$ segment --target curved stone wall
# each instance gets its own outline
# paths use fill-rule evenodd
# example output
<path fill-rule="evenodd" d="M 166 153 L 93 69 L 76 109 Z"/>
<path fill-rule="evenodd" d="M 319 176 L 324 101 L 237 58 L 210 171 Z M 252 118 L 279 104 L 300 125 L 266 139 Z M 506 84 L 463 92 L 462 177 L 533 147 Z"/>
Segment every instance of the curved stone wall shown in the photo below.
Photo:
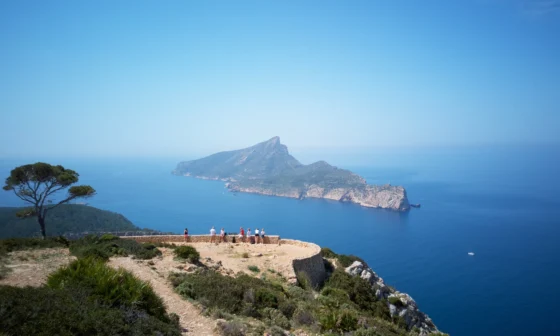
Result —
<path fill-rule="evenodd" d="M 317 245 L 312 243 L 288 239 L 281 239 L 278 244 L 285 244 L 301 246 L 311 248 L 312 252 L 308 255 L 300 258 L 294 259 L 292 263 L 294 272 L 294 276 L 301 272 L 307 275 L 313 287 L 316 287 L 322 284 L 326 278 L 326 272 L 321 252 L 321 248 Z"/>

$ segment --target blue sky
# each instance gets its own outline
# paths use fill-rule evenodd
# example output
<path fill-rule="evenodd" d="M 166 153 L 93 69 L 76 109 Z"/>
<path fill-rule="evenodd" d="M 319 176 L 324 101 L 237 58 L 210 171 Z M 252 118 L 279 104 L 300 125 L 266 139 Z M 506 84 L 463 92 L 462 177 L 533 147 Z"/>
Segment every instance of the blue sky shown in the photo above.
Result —
<path fill-rule="evenodd" d="M 560 2 L 554 0 L 376 1 L 133 1 L 0 1 L 0 157 L 29 156 L 178 156 L 208 153 L 247 146 L 277 135 L 291 148 L 337 150 L 372 147 L 383 148 L 526 144 L 560 144 Z"/>

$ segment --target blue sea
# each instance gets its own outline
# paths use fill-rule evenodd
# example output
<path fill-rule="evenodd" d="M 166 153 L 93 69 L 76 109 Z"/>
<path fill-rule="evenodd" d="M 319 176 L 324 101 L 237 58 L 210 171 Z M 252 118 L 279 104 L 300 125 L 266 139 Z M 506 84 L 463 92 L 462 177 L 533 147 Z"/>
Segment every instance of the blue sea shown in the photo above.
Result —
<path fill-rule="evenodd" d="M 342 253 L 359 255 L 389 284 L 411 295 L 441 330 L 455 336 L 479 335 L 560 335 L 557 304 L 560 300 L 560 202 L 560 150 L 556 147 L 516 147 L 494 148 L 449 148 L 424 150 L 362 151 L 319 157 L 317 153 L 302 154 L 306 160 L 323 159 L 364 176 L 371 183 L 388 183 L 405 186 L 411 203 L 421 203 L 421 208 L 404 213 L 364 208 L 355 205 L 323 200 L 300 200 L 245 194 L 234 195 L 225 191 L 223 182 L 199 180 L 169 174 L 180 159 L 49 159 L 51 163 L 62 164 L 79 172 L 82 182 L 93 186 L 99 194 L 87 201 L 93 206 L 122 213 L 138 226 L 179 233 L 187 226 L 192 234 L 208 232 L 212 225 L 234 231 L 241 227 L 264 227 L 267 233 L 314 242 Z M 0 173 L 5 177 L 15 165 L 39 160 L 0 160 Z M 10 193 L 1 192 L 0 206 L 18 206 L 23 204 Z"/>

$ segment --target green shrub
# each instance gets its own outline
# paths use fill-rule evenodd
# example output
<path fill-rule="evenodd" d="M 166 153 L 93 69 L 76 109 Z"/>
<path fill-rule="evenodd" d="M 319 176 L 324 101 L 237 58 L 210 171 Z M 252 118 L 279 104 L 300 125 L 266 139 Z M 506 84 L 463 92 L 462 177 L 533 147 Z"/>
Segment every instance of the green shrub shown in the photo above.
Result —
<path fill-rule="evenodd" d="M 243 252 L 241 256 L 243 257 L 241 258 L 249 258 L 249 253 L 247 252 Z"/>
<path fill-rule="evenodd" d="M 329 309 L 322 312 L 319 319 L 322 331 L 346 332 L 351 331 L 357 329 L 358 323 L 357 315 L 354 311 L 348 310 Z"/>
<path fill-rule="evenodd" d="M 272 326 L 267 334 L 267 335 L 274 336 L 285 336 L 286 334 L 282 328 L 278 326 Z"/>
<path fill-rule="evenodd" d="M 175 286 L 175 290 L 181 295 L 195 300 L 209 308 L 218 308 L 230 314 L 238 314 L 257 317 L 261 314 L 257 311 L 264 308 L 277 308 L 282 301 L 286 300 L 285 294 L 274 285 L 268 282 L 244 274 L 233 277 L 225 276 L 211 270 L 203 270 L 195 273 L 179 275 L 170 275 L 170 281 Z"/>
<path fill-rule="evenodd" d="M 299 301 L 308 301 L 313 300 L 313 293 L 309 291 L 307 291 L 300 287 L 296 286 L 289 286 L 287 292 L 288 296 Z"/>
<path fill-rule="evenodd" d="M 329 310 L 326 310 L 319 315 L 319 323 L 323 332 L 328 331 L 336 331 L 337 329 L 337 324 L 338 316 L 335 310 Z"/>
<path fill-rule="evenodd" d="M 337 254 L 331 250 L 331 249 L 327 247 L 323 247 L 322 249 L 321 247 L 321 253 L 324 258 L 336 258 L 337 256 Z"/>
<path fill-rule="evenodd" d="M 374 316 L 388 321 L 391 320 L 391 317 L 389 308 L 386 301 L 385 300 L 381 300 L 374 303 L 372 307 L 372 311 Z"/>
<path fill-rule="evenodd" d="M 297 308 L 297 305 L 291 300 L 285 300 L 287 301 L 283 301 L 279 304 L 278 309 L 289 319 L 291 319 L 294 313 Z"/>
<path fill-rule="evenodd" d="M 256 273 L 260 272 L 260 270 L 257 266 L 253 265 L 249 265 L 251 266 L 248 266 L 248 269 L 253 272 Z"/>
<path fill-rule="evenodd" d="M 290 323 L 288 319 L 278 310 L 273 308 L 264 308 L 261 313 L 262 316 L 269 325 L 275 325 L 280 327 L 283 329 L 290 329 Z"/>
<path fill-rule="evenodd" d="M 345 255 L 341 254 L 343 255 L 337 255 L 337 259 L 341 266 L 345 268 L 350 266 L 354 261 L 359 261 L 363 263 L 365 266 L 365 261 L 362 259 L 356 256 L 352 255 Z"/>
<path fill-rule="evenodd" d="M 337 326 L 338 330 L 348 332 L 346 331 L 351 331 L 357 329 L 358 324 L 358 320 L 357 315 L 354 311 L 348 310 L 344 310 L 339 313 L 339 316 Z"/>
<path fill-rule="evenodd" d="M 90 258 L 79 259 L 51 274 L 47 280 L 47 284 L 50 288 L 59 289 L 76 287 L 83 288 L 89 291 L 89 296 L 93 299 L 103 303 L 111 307 L 119 307 L 123 306 L 145 310 L 149 314 L 165 322 L 169 322 L 162 300 L 155 294 L 151 286 L 147 283 L 139 280 L 130 273 L 122 269 L 116 270 L 106 265 L 101 260 Z"/>
<path fill-rule="evenodd" d="M 307 305 L 302 305 L 297 308 L 293 315 L 292 319 L 297 325 L 304 326 L 311 326 L 315 324 L 316 320 L 309 306 Z"/>
<path fill-rule="evenodd" d="M 110 260 L 109 259 L 110 255 L 108 253 L 96 246 L 87 246 L 89 247 L 85 247 L 81 250 L 80 251 L 79 258 L 91 258 L 98 259 L 104 261 Z"/>
<path fill-rule="evenodd" d="M 321 294 L 322 295 L 331 297 L 336 298 L 342 301 L 349 301 L 349 296 L 347 292 L 339 288 L 329 287 L 327 286 L 322 289 Z"/>
<path fill-rule="evenodd" d="M 31 287 L 23 288 L 0 286 L 0 329 L 7 335 L 128 335 L 181 335 L 180 329 L 176 319 L 169 322 L 163 321 L 136 307 L 123 307 L 113 308 L 97 300 L 92 300 L 89 296 L 89 290 L 77 287 L 58 289 L 43 287 L 35 288 Z"/>
<path fill-rule="evenodd" d="M 278 298 L 274 292 L 270 289 L 266 288 L 257 288 L 255 292 L 255 301 L 254 301 L 257 308 L 266 307 L 278 308 Z"/>
<path fill-rule="evenodd" d="M 187 246 L 180 246 L 176 248 L 175 248 L 174 252 L 177 257 L 181 258 L 186 259 L 191 263 L 198 263 L 200 258 L 200 254 L 199 253 L 194 247 L 186 245 Z"/>
<path fill-rule="evenodd" d="M 116 236 L 111 234 L 103 234 L 103 235 L 99 237 L 99 241 L 110 241 L 119 239 L 120 238 Z"/>
<path fill-rule="evenodd" d="M 247 331 L 247 327 L 242 323 L 238 321 L 218 321 L 217 326 L 218 330 L 219 330 L 221 335 L 226 336 L 245 336 Z"/>
<path fill-rule="evenodd" d="M 340 269 L 336 269 L 326 283 L 324 287 L 336 288 L 345 291 L 348 295 L 351 301 L 358 305 L 359 308 L 363 310 L 373 311 L 373 305 L 377 299 L 374 291 L 369 283 L 365 280 L 359 277 L 355 277 L 348 274 Z"/>
<path fill-rule="evenodd" d="M 305 272 L 299 271 L 296 275 L 297 280 L 300 287 L 306 290 L 310 290 L 313 289 L 311 283 L 311 282 L 308 276 Z"/>

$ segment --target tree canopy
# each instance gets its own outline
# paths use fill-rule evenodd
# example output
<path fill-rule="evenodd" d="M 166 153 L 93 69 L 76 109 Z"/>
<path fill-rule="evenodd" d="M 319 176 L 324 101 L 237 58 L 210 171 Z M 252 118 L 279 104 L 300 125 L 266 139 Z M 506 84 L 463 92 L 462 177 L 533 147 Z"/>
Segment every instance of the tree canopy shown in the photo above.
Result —
<path fill-rule="evenodd" d="M 18 212 L 17 216 L 22 217 L 37 216 L 43 237 L 46 237 L 45 222 L 46 214 L 51 209 L 77 198 L 86 198 L 95 195 L 95 189 L 88 185 L 70 186 L 78 182 L 80 176 L 75 170 L 67 169 L 60 165 L 51 165 L 47 163 L 37 162 L 38 163 L 25 165 L 14 168 L 6 179 L 3 189 L 7 191 L 11 191 L 19 198 L 25 202 L 29 203 L 30 207 Z M 53 201 L 54 194 L 67 188 L 67 195 L 61 200 Z"/>

